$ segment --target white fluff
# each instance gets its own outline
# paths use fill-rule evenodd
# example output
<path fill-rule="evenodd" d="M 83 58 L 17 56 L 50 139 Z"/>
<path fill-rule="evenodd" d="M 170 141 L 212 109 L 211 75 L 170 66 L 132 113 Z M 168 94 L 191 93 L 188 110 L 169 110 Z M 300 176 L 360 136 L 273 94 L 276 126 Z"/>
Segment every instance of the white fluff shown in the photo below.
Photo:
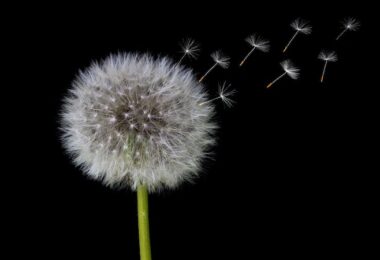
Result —
<path fill-rule="evenodd" d="M 342 21 L 342 25 L 343 29 L 337 37 L 336 40 L 338 40 L 348 31 L 357 31 L 360 27 L 360 22 L 356 19 L 352 17 L 347 17 Z"/>
<path fill-rule="evenodd" d="M 230 90 L 231 84 L 227 84 L 227 82 L 223 82 L 223 84 L 218 83 L 218 96 L 205 102 L 199 104 L 202 106 L 205 104 L 212 102 L 213 102 L 220 99 L 227 107 L 232 107 L 235 102 L 231 97 L 236 93 L 236 90 Z"/>
<path fill-rule="evenodd" d="M 352 17 L 349 17 L 345 18 L 342 22 L 343 28 L 347 29 L 348 30 L 355 31 L 359 29 L 360 27 L 360 22 L 356 19 Z"/>
<path fill-rule="evenodd" d="M 324 50 L 323 51 L 322 50 L 318 56 L 318 59 L 320 59 L 324 61 L 332 62 L 336 62 L 338 59 L 336 52 L 332 51 L 328 51 Z"/>
<path fill-rule="evenodd" d="M 294 79 L 298 79 L 299 75 L 299 70 L 298 68 L 294 66 L 290 60 L 286 60 L 280 63 L 280 64 L 284 71 L 290 78 Z"/>
<path fill-rule="evenodd" d="M 230 61 L 229 63 L 230 58 L 228 56 L 224 56 L 222 52 L 220 51 L 215 51 L 210 55 L 212 58 L 214 62 L 213 66 L 211 66 L 207 72 L 199 79 L 199 82 L 202 82 L 207 76 L 209 74 L 215 69 L 218 65 L 224 69 L 226 69 L 229 67 Z"/>
<path fill-rule="evenodd" d="M 225 69 L 227 69 L 229 67 L 230 61 L 229 63 L 230 58 L 229 57 L 224 55 L 221 51 L 218 50 L 211 54 L 211 56 L 215 63 L 219 65 L 221 67 Z"/>
<path fill-rule="evenodd" d="M 293 29 L 304 34 L 310 34 L 312 32 L 312 28 L 309 24 L 309 22 L 300 18 L 297 18 L 290 24 Z"/>
<path fill-rule="evenodd" d="M 165 188 L 174 188 L 183 182 L 198 176 L 202 159 L 208 154 L 208 150 L 215 141 L 213 135 L 216 125 L 213 121 L 214 107 L 212 103 L 206 103 L 207 97 L 202 85 L 196 81 L 192 71 L 172 64 L 167 58 L 155 59 L 148 55 L 126 54 L 112 55 L 100 63 L 94 63 L 85 71 L 81 72 L 71 88 L 70 93 L 65 99 L 62 116 L 63 144 L 68 153 L 72 155 L 75 164 L 81 167 L 88 176 L 112 187 L 129 187 L 135 190 L 140 183 L 146 185 L 150 192 Z"/>
<path fill-rule="evenodd" d="M 188 38 L 188 39 L 183 40 L 183 41 L 181 44 L 181 46 L 183 54 L 183 55 L 187 56 L 186 55 L 192 58 L 197 58 L 199 54 L 200 50 L 199 44 L 197 43 L 193 40 Z"/>
<path fill-rule="evenodd" d="M 246 42 L 252 46 L 253 47 L 263 52 L 268 52 L 270 48 L 269 41 L 256 34 L 254 34 L 246 38 Z"/>
<path fill-rule="evenodd" d="M 218 87 L 218 91 L 219 97 L 222 101 L 227 107 L 232 107 L 233 103 L 234 105 L 234 100 L 231 99 L 231 98 L 236 92 L 236 90 L 230 90 L 231 84 L 227 84 L 225 81 L 223 84 L 219 84 Z"/>
<path fill-rule="evenodd" d="M 296 32 L 293 35 L 283 50 L 283 52 L 287 52 L 286 51 L 299 33 L 308 34 L 309 34 L 312 32 L 312 28 L 309 24 L 309 22 L 300 18 L 295 19 L 290 25 Z"/>

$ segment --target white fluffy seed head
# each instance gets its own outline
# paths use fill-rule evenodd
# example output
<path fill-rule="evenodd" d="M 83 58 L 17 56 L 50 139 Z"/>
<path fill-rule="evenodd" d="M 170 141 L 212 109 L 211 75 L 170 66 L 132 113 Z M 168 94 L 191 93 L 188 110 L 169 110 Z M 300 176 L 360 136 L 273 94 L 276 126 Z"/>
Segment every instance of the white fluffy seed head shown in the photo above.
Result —
<path fill-rule="evenodd" d="M 269 41 L 265 39 L 258 35 L 254 34 L 246 38 L 246 42 L 251 45 L 251 46 L 256 48 L 261 51 L 266 52 L 268 52 L 270 48 Z"/>
<path fill-rule="evenodd" d="M 299 75 L 299 69 L 293 65 L 291 61 L 290 60 L 286 60 L 280 63 L 280 64 L 287 75 L 293 79 L 298 79 Z"/>
<path fill-rule="evenodd" d="M 229 63 L 230 58 L 228 56 L 222 55 L 224 54 L 220 51 L 215 51 L 215 52 L 211 54 L 211 56 L 215 63 L 216 63 L 221 67 L 225 69 L 227 69 L 229 67 L 230 61 Z"/>
<path fill-rule="evenodd" d="M 195 40 L 190 39 L 186 39 L 182 41 L 181 46 L 183 54 L 184 54 L 192 58 L 197 58 L 199 54 L 200 50 L 199 44 L 194 41 Z"/>
<path fill-rule="evenodd" d="M 301 33 L 306 34 L 310 34 L 312 32 L 312 28 L 310 24 L 309 26 L 309 22 L 300 18 L 297 18 L 290 24 L 293 29 Z"/>
<path fill-rule="evenodd" d="M 348 17 L 346 18 L 342 21 L 342 23 L 343 27 L 348 30 L 355 31 L 359 29 L 360 27 L 360 22 L 356 19 L 352 17 Z"/>
<path fill-rule="evenodd" d="M 181 183 L 198 175 L 202 159 L 207 155 L 207 151 L 214 142 L 213 135 L 216 125 L 213 121 L 214 106 L 211 102 L 199 107 L 199 103 L 207 101 L 207 95 L 202 86 L 196 81 L 192 71 L 172 64 L 167 58 L 155 59 L 148 55 L 120 54 L 112 55 L 100 63 L 95 63 L 85 71 L 79 74 L 64 102 L 62 117 L 63 144 L 68 153 L 72 156 L 75 164 L 81 167 L 88 176 L 112 187 L 129 187 L 134 190 L 141 184 L 146 185 L 151 192 L 164 188 L 175 188 Z"/>
<path fill-rule="evenodd" d="M 332 51 L 328 51 L 324 50 L 322 51 L 321 51 L 318 57 L 320 59 L 324 61 L 332 62 L 336 62 L 338 59 L 336 52 Z"/>

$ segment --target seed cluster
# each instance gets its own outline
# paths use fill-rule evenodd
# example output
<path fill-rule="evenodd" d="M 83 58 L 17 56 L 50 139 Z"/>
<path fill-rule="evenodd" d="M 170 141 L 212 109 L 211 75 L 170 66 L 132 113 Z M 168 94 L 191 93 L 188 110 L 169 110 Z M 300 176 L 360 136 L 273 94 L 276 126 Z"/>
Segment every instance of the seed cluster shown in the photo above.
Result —
<path fill-rule="evenodd" d="M 134 189 L 140 184 L 146 184 L 151 191 L 166 187 L 175 187 L 180 183 L 197 175 L 201 160 L 207 154 L 207 150 L 214 141 L 213 132 L 216 126 L 212 119 L 215 106 L 211 103 L 205 103 L 208 99 L 203 87 L 195 79 L 191 71 L 173 65 L 166 59 L 156 60 L 146 55 L 117 55 L 110 57 L 100 64 L 95 64 L 79 76 L 66 100 L 62 117 L 65 147 L 74 157 L 76 164 L 80 165 L 90 177 L 101 180 L 106 184 L 112 186 L 128 186 Z"/>

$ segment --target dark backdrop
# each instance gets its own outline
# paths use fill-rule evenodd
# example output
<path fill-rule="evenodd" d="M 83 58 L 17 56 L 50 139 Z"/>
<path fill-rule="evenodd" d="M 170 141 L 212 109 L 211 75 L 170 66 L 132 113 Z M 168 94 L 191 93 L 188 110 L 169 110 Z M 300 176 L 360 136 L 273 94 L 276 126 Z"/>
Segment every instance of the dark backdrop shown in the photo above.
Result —
<path fill-rule="evenodd" d="M 369 24 L 365 5 L 331 7 L 331 3 L 325 2 L 311 3 L 306 0 L 303 4 L 274 2 L 213 4 L 186 2 L 153 5 L 147 2 L 137 6 L 128 3 L 110 6 L 94 5 L 85 7 L 50 5 L 31 15 L 24 37 L 29 47 L 20 50 L 33 54 L 29 65 L 37 71 L 30 78 L 37 83 L 26 86 L 34 98 L 37 116 L 25 118 L 24 126 L 29 132 L 35 148 L 26 150 L 31 163 L 19 163 L 20 169 L 29 169 L 19 188 L 14 189 L 15 194 L 22 195 L 19 203 L 13 205 L 18 212 L 14 229 L 22 228 L 12 240 L 27 245 L 26 251 L 48 259 L 56 259 L 60 256 L 91 258 L 105 254 L 107 259 L 138 259 L 138 237 L 135 193 L 128 191 L 114 191 L 86 178 L 63 151 L 59 138 L 59 112 L 63 98 L 78 71 L 87 67 L 92 61 L 104 58 L 109 54 L 119 52 L 150 52 L 156 55 L 167 55 L 176 60 L 180 57 L 178 41 L 189 36 L 202 44 L 202 52 L 198 61 L 185 60 L 184 64 L 192 67 L 199 77 L 212 63 L 209 53 L 220 48 L 233 59 L 229 70 L 216 69 L 205 81 L 210 94 L 217 93 L 217 83 L 226 80 L 238 91 L 235 106 L 229 110 L 217 104 L 218 114 L 216 118 L 220 126 L 217 136 L 219 141 L 214 150 L 214 160 L 204 162 L 204 169 L 195 183 L 183 185 L 175 191 L 167 191 L 150 196 L 150 220 L 153 259 L 257 259 L 287 257 L 307 259 L 313 256 L 339 256 L 344 252 L 349 253 L 360 252 L 357 241 L 367 229 L 365 220 L 370 211 L 369 202 L 370 190 L 366 188 L 368 172 L 360 159 L 363 152 L 366 116 L 363 112 L 364 94 L 371 86 L 365 83 L 369 52 L 366 40 Z M 237 65 L 250 48 L 243 39 L 255 31 L 271 41 L 271 52 L 265 53 L 255 52 L 241 69 Z M 312 35 L 299 35 L 285 56 L 281 51 L 293 33 L 289 25 L 297 16 L 311 21 L 313 29 Z M 284 78 L 270 89 L 264 87 L 282 71 L 279 62 L 289 57 L 301 70 L 300 80 Z M 337 42 L 335 38 L 340 30 L 339 21 L 348 16 L 355 16 L 362 22 L 359 32 L 349 32 Z M 322 48 L 335 50 L 339 58 L 338 62 L 329 64 L 324 84 L 319 82 L 323 64 L 317 57 Z"/>

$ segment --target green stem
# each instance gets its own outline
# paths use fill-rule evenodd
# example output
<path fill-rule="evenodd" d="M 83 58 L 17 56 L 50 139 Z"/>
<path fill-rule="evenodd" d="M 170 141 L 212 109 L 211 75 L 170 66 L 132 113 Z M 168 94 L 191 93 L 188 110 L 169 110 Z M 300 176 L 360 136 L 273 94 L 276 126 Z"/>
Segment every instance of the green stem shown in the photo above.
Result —
<path fill-rule="evenodd" d="M 149 233 L 149 218 L 148 213 L 149 215 L 148 208 L 148 191 L 146 186 L 142 185 L 140 185 L 137 189 L 138 211 L 138 223 L 139 231 L 140 253 L 140 259 L 143 260 L 151 260 L 150 234 Z"/>

